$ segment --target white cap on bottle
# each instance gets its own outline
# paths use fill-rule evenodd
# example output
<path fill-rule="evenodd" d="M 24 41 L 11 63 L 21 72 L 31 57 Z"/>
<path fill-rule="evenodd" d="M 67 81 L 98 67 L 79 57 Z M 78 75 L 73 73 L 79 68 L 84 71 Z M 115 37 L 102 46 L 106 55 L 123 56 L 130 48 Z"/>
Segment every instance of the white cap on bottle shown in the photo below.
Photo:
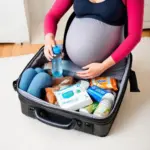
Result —
<path fill-rule="evenodd" d="M 89 85 L 90 86 L 89 82 L 84 80 L 80 80 L 79 83 L 80 83 L 80 87 L 86 89 L 84 90 L 88 89 Z"/>
<path fill-rule="evenodd" d="M 111 93 L 106 93 L 103 97 L 102 99 L 107 99 L 113 101 L 115 100 L 115 96 Z"/>

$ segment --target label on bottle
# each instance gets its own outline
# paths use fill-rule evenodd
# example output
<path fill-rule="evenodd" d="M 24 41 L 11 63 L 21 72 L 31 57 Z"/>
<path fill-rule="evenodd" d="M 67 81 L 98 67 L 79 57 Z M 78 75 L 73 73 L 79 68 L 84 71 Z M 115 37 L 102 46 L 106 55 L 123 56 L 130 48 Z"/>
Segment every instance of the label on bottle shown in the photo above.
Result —
<path fill-rule="evenodd" d="M 82 108 L 78 111 L 82 112 L 92 114 L 96 109 L 99 103 L 98 102 L 94 102 L 94 103 L 84 108 Z"/>

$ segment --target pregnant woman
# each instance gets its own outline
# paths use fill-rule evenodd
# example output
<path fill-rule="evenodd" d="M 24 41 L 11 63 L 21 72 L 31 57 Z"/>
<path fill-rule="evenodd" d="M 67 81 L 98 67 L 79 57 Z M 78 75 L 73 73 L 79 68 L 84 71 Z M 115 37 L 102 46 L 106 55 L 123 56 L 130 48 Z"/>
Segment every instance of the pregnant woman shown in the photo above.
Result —
<path fill-rule="evenodd" d="M 47 59 L 50 60 L 53 58 L 52 47 L 56 46 L 55 45 L 55 36 L 57 29 L 57 25 L 62 16 L 67 12 L 69 8 L 73 5 L 74 11 L 76 15 L 71 24 L 67 33 L 66 40 L 66 50 L 67 54 L 73 63 L 83 68 L 83 71 L 77 73 L 78 76 L 85 79 L 90 79 L 98 76 L 106 72 L 111 72 L 118 80 L 122 77 L 125 68 L 126 58 L 128 55 L 138 43 L 140 41 L 141 37 L 143 21 L 144 4 L 144 0 L 55 0 L 55 1 L 52 7 L 45 17 L 44 25 L 45 39 L 45 46 L 44 53 Z M 128 26 L 128 35 L 124 40 L 123 38 L 124 26 L 126 22 Z"/>

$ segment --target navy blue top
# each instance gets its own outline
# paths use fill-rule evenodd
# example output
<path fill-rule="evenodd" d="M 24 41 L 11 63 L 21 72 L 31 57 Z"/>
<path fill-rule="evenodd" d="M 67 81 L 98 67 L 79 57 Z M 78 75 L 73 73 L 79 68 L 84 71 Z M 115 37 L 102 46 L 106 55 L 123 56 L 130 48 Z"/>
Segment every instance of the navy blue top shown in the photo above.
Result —
<path fill-rule="evenodd" d="M 97 3 L 93 3 L 88 0 L 74 0 L 74 10 L 77 18 L 78 16 L 78 18 L 85 17 L 83 18 L 87 17 L 94 18 L 104 22 L 111 25 L 121 25 L 125 24 L 127 12 L 126 10 L 126 6 L 123 4 L 122 0 L 106 0 L 102 2 Z"/>

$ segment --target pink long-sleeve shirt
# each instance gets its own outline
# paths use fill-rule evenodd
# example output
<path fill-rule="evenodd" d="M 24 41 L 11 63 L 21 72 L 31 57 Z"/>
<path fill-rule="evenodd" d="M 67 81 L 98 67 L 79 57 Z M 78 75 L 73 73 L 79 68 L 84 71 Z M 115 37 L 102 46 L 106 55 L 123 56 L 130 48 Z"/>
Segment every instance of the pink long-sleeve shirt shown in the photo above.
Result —
<path fill-rule="evenodd" d="M 127 56 L 139 42 L 141 38 L 143 25 L 143 21 L 144 5 L 144 0 L 122 0 L 124 4 L 125 4 L 127 8 L 128 24 L 128 36 L 112 54 L 111 56 L 116 63 L 118 62 Z M 44 21 L 44 31 L 45 35 L 48 33 L 53 33 L 55 36 L 57 29 L 57 25 L 62 16 L 68 11 L 71 6 L 72 6 L 73 2 L 72 0 L 55 0 L 55 1 L 52 7 L 47 14 Z"/>

